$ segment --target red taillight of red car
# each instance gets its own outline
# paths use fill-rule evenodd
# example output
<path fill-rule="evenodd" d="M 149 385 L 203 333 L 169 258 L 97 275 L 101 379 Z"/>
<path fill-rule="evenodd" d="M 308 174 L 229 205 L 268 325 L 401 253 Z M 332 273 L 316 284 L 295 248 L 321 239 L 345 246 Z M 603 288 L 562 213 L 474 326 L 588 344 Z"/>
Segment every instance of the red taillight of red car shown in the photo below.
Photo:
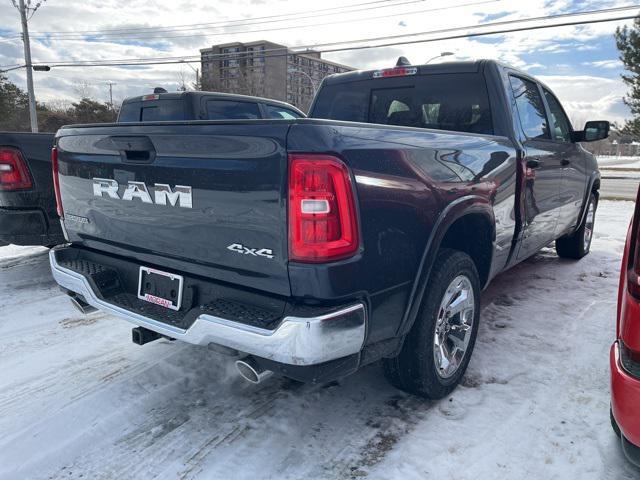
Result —
<path fill-rule="evenodd" d="M 640 226 L 640 188 L 637 195 L 634 214 L 631 227 L 631 234 L 629 248 L 627 267 L 627 284 L 629 292 L 632 295 L 637 299 L 640 299 L 640 236 L 637 234 Z"/>
<path fill-rule="evenodd" d="M 29 189 L 33 187 L 33 182 L 22 153 L 18 149 L 11 147 L 0 147 L 0 190 L 7 191 Z"/>
<path fill-rule="evenodd" d="M 294 261 L 317 263 L 326 262 L 349 257 L 356 253 L 359 247 L 359 237 L 357 216 L 352 182 L 347 166 L 339 159 L 330 155 L 318 154 L 290 154 L 289 160 L 289 258 Z"/>
<path fill-rule="evenodd" d="M 58 216 L 63 219 L 64 213 L 61 199 L 59 178 L 58 152 L 56 147 L 53 147 L 51 153 L 51 162 L 52 168 L 53 182 L 56 204 Z"/>

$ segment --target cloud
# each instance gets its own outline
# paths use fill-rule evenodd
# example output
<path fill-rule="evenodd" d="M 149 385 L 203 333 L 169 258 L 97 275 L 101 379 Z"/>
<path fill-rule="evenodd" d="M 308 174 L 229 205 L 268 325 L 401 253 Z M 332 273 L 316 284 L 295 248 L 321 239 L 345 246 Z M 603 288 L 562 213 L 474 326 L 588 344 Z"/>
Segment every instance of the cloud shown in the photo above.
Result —
<path fill-rule="evenodd" d="M 596 67 L 596 68 L 613 69 L 618 69 L 623 67 L 622 61 L 615 59 L 617 60 L 606 60 L 587 62 L 583 62 L 582 65 Z"/>
<path fill-rule="evenodd" d="M 80 2 L 45 2 L 29 23 L 34 39 L 32 47 L 34 61 L 47 62 L 77 60 L 199 55 L 199 49 L 217 43 L 265 39 L 290 46 L 308 45 L 445 29 L 488 22 L 505 21 L 583 10 L 625 5 L 623 0 L 559 0 L 553 1 L 519 0 L 517 10 L 502 0 L 455 8 L 474 0 L 454 0 L 446 3 L 421 2 L 395 5 L 391 8 L 350 7 L 358 12 L 346 13 L 344 0 L 305 1 L 221 0 L 202 2 L 191 0 L 166 1 L 156 0 L 84 0 Z M 601 39 L 610 39 L 615 27 L 623 22 L 519 32 L 513 34 L 420 43 L 322 54 L 328 59 L 365 69 L 392 66 L 402 54 L 417 64 L 444 51 L 454 51 L 458 59 L 473 58 L 494 58 L 534 73 L 558 73 L 557 83 L 564 93 L 571 94 L 570 88 L 565 88 L 564 74 L 588 75 L 599 69 L 603 73 L 593 88 L 580 88 L 579 98 L 569 100 L 577 107 L 592 103 L 603 112 L 620 118 L 626 114 L 621 99 L 626 90 L 615 72 L 615 52 L 604 53 L 597 49 L 598 60 L 592 60 Z M 175 90 L 181 75 L 193 80 L 195 73 L 186 65 L 159 65 L 142 68 L 89 67 L 83 68 L 54 68 L 51 72 L 35 74 L 37 98 L 48 101 L 61 97 L 75 100 L 74 84 L 80 81 L 95 84 L 95 94 L 101 101 L 108 98 L 107 80 L 115 82 L 114 93 L 117 99 L 146 92 L 158 84 Z M 137 38 L 127 32 L 111 37 L 94 37 L 92 41 L 75 38 L 42 38 L 41 33 L 53 30 L 71 32 L 129 27 L 138 33 Z M 0 40 L 0 65 L 24 64 L 21 41 L 15 38 L 9 41 Z M 20 26 L 17 12 L 8 1 L 0 2 L 0 16 L 3 20 L 0 38 L 18 34 Z M 191 29 L 185 27 L 178 31 L 163 33 L 152 28 L 197 24 L 207 28 Z M 11 78 L 23 86 L 25 81 L 23 71 L 11 72 Z M 252 22 L 242 21 L 222 27 L 219 22 L 266 17 Z M 410 40 L 434 38 L 440 35 L 411 36 Z M 264 32 L 249 31 L 285 27 L 289 29 Z M 156 38 L 140 38 L 143 32 L 155 33 Z M 295 18 L 284 22 L 280 16 L 293 13 Z M 436 11 L 415 13 L 434 8 L 442 8 Z M 363 3 L 352 0 L 347 5 Z M 384 42 L 364 42 L 374 45 Z"/>
<path fill-rule="evenodd" d="M 615 79 L 597 76 L 581 75 L 583 76 L 540 75 L 538 78 L 549 86 L 559 98 L 566 110 L 575 128 L 581 128 L 587 120 L 605 119 L 622 124 L 629 111 L 622 100 L 627 91 L 623 83 Z"/>

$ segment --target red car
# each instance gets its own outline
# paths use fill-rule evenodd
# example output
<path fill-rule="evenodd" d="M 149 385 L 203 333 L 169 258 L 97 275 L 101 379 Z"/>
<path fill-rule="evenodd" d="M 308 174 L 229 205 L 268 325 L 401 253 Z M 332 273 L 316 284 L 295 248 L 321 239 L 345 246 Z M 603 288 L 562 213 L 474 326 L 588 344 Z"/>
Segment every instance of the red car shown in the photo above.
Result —
<path fill-rule="evenodd" d="M 621 437 L 623 450 L 631 462 L 640 466 L 640 234 L 640 188 L 639 190 L 634 215 L 629 228 L 623 256 L 618 297 L 616 340 L 613 344 L 610 353 L 611 379 L 611 419 L 614 430 Z"/>

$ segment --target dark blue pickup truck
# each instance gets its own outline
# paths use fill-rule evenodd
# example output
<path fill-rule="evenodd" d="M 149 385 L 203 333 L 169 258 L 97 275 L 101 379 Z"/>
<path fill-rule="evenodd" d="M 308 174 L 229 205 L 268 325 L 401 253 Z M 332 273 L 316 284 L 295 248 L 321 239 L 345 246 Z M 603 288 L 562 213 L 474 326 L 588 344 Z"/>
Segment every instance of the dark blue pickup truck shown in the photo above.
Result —
<path fill-rule="evenodd" d="M 552 90 L 528 75 L 493 61 L 475 61 L 352 72 L 325 78 L 306 119 L 203 121 L 68 126 L 57 132 L 54 162 L 57 194 L 68 244 L 50 251 L 53 276 L 83 312 L 101 309 L 133 322 L 133 340 L 141 344 L 163 337 L 209 346 L 234 356 L 241 375 L 257 383 L 272 371 L 301 381 L 325 381 L 347 375 L 381 358 L 390 381 L 399 388 L 434 399 L 446 395 L 458 384 L 468 364 L 478 330 L 481 291 L 496 274 L 529 257 L 554 240 L 559 256 L 578 259 L 589 251 L 600 182 L 596 161 L 579 143 L 607 137 L 608 121 L 589 122 L 583 131 L 574 130 Z"/>

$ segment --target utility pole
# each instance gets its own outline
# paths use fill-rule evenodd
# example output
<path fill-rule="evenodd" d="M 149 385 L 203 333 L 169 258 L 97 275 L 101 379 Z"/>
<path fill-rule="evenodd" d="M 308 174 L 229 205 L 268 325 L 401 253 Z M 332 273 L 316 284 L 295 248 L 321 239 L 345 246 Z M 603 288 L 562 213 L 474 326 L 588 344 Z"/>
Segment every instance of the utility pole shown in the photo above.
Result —
<path fill-rule="evenodd" d="M 33 75 L 30 45 L 28 29 L 27 10 L 24 0 L 19 0 L 18 8 L 20 13 L 22 29 L 22 37 L 24 45 L 24 52 L 26 71 L 29 108 L 31 131 L 34 132 L 38 132 L 38 127 L 36 107 L 33 79 Z"/>
<path fill-rule="evenodd" d="M 26 72 L 30 119 L 31 129 L 32 132 L 38 132 L 38 127 L 35 96 L 33 81 L 33 67 L 31 57 L 30 44 L 28 28 L 28 14 L 31 9 L 31 17 L 42 3 L 42 1 L 36 4 L 34 8 L 30 9 L 30 0 L 27 0 L 28 4 L 25 4 L 25 0 L 18 0 L 18 4 L 12 0 L 13 5 L 19 10 L 21 19 L 22 33 L 22 38 L 24 45 L 24 52 Z"/>
<path fill-rule="evenodd" d="M 109 87 L 109 95 L 110 101 L 109 103 L 111 110 L 114 110 L 113 101 L 113 94 L 112 89 L 113 85 L 117 85 L 118 84 L 111 81 L 108 81 L 107 83 Z"/>

